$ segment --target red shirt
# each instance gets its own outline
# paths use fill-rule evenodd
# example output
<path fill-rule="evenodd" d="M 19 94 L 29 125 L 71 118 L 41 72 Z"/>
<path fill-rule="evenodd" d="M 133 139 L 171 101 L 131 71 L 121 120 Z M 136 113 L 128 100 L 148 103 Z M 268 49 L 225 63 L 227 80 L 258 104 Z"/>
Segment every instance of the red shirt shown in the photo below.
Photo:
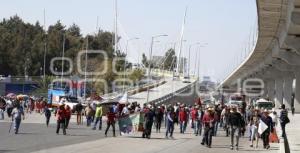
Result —
<path fill-rule="evenodd" d="M 58 109 L 56 114 L 57 120 L 61 121 L 65 119 L 66 117 L 66 110 L 64 109 Z"/>
<path fill-rule="evenodd" d="M 116 115 L 114 114 L 116 113 L 110 112 L 107 113 L 107 118 L 108 122 L 113 123 L 111 122 L 115 122 Z"/>
<path fill-rule="evenodd" d="M 187 120 L 187 113 L 185 111 L 181 110 L 179 113 L 179 121 L 182 122 L 186 122 Z"/>
<path fill-rule="evenodd" d="M 214 115 L 211 115 L 207 113 L 205 113 L 203 117 L 202 122 L 203 122 L 205 126 L 209 126 L 209 123 L 214 121 Z"/>
<path fill-rule="evenodd" d="M 192 120 L 197 120 L 198 116 L 198 111 L 195 109 L 194 108 L 191 112 L 191 116 Z"/>
<path fill-rule="evenodd" d="M 72 113 L 70 109 L 66 109 L 65 113 L 66 111 L 66 118 L 71 118 L 71 115 Z"/>

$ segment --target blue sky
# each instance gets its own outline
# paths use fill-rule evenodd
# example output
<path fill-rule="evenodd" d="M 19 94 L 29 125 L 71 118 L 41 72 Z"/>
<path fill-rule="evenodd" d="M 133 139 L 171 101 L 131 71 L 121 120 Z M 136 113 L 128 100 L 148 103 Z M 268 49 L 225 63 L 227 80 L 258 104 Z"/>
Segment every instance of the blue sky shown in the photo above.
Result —
<path fill-rule="evenodd" d="M 139 37 L 141 40 L 132 41 L 129 45 L 129 56 L 131 61 L 137 61 L 143 51 L 148 55 L 150 44 L 151 36 L 159 34 L 168 34 L 168 37 L 161 38 L 154 45 L 154 55 L 163 55 L 166 49 L 172 46 L 171 43 L 179 40 L 181 27 L 185 6 L 188 5 L 187 20 L 184 39 L 188 41 L 184 45 L 183 55 L 187 55 L 187 51 L 188 45 L 197 42 L 209 43 L 206 47 L 201 48 L 200 71 L 200 75 L 211 75 L 216 80 L 222 80 L 236 64 L 238 59 L 244 55 L 244 48 L 248 44 L 250 35 L 254 30 L 256 26 L 256 4 L 255 0 L 119 0 L 118 4 L 119 14 L 119 29 L 122 40 L 119 46 L 124 50 L 126 40 L 133 37 Z M 2 1 L 0 8 L 0 18 L 7 18 L 13 15 L 17 14 L 27 22 L 33 23 L 38 20 L 43 24 L 43 10 L 46 9 L 46 25 L 53 24 L 58 20 L 67 26 L 75 23 L 80 26 L 84 34 L 95 32 L 97 23 L 97 15 L 99 19 L 99 27 L 105 30 L 112 31 L 114 18 L 113 13 L 113 0 L 64 0 L 25 0 L 11 0 L 7 1 Z M 191 71 L 194 71 L 195 53 L 197 50 L 195 46 L 191 53 Z"/>

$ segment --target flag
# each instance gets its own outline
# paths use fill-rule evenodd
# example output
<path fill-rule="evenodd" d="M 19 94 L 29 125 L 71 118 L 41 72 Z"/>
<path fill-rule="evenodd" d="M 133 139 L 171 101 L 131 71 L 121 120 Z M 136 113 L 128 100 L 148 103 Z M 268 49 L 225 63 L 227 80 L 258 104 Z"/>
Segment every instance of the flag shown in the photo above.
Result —
<path fill-rule="evenodd" d="M 258 133 L 261 134 L 269 127 L 260 119 L 258 130 Z"/>
<path fill-rule="evenodd" d="M 120 104 L 127 104 L 128 102 L 128 96 L 126 92 L 121 98 L 119 101 Z"/>
<path fill-rule="evenodd" d="M 122 135 L 126 134 L 130 134 L 131 133 L 133 128 L 133 124 L 131 118 L 127 115 L 125 116 L 123 116 L 119 118 L 119 127 Z"/>

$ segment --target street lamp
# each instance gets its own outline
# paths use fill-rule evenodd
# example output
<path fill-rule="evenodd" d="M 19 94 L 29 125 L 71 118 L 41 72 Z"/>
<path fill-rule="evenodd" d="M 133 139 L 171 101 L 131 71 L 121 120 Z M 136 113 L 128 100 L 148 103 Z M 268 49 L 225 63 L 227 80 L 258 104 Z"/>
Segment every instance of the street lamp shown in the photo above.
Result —
<path fill-rule="evenodd" d="M 180 56 L 176 57 L 178 58 L 178 61 L 175 62 L 177 62 L 177 66 L 179 66 L 177 69 L 178 78 L 180 78 L 180 69 L 182 65 L 182 72 L 184 77 L 185 75 L 185 60 L 183 56 L 182 60 Z M 180 43 L 180 52 L 179 50 L 180 54 L 182 51 L 182 47 L 185 42 L 187 42 L 187 40 L 182 40 Z"/>
<path fill-rule="evenodd" d="M 198 45 L 201 43 L 199 42 L 192 44 L 189 46 L 189 52 L 188 59 L 189 63 L 188 64 L 188 77 L 190 77 L 190 53 L 192 46 Z"/>
<path fill-rule="evenodd" d="M 164 34 L 162 35 L 160 35 L 152 36 L 151 40 L 150 53 L 149 54 L 150 58 L 149 56 L 148 71 L 148 84 L 150 81 L 150 77 L 151 67 L 151 63 L 150 63 L 152 59 L 152 55 L 153 45 L 154 39 L 160 37 L 165 37 L 169 35 Z M 147 104 L 149 101 L 149 88 L 148 86 L 147 93 L 147 102 L 146 100 Z"/>
<path fill-rule="evenodd" d="M 123 66 L 124 70 L 124 74 L 123 87 L 123 92 L 125 92 L 125 85 L 126 71 L 126 59 L 128 51 L 128 45 L 129 41 L 136 40 L 140 39 L 137 37 L 133 37 L 135 38 L 128 39 L 126 42 L 125 59 L 124 57 L 124 68 Z"/>
<path fill-rule="evenodd" d="M 200 49 L 203 47 L 207 47 L 205 46 L 209 44 L 208 43 L 204 43 L 200 45 L 199 47 L 199 53 L 198 57 L 199 55 L 198 59 L 199 57 L 198 64 L 197 73 L 197 77 L 199 77 L 199 76 L 200 71 L 199 73 L 200 66 L 201 61 L 200 63 L 201 60 L 200 59 L 201 55 L 200 57 L 201 50 Z M 197 61 L 197 60 L 196 59 L 196 61 Z"/>

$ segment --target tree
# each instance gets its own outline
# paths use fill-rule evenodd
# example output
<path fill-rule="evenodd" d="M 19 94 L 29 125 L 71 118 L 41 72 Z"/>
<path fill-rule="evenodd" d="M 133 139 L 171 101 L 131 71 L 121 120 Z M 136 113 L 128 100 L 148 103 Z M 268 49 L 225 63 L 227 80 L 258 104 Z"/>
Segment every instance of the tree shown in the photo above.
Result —
<path fill-rule="evenodd" d="M 103 55 L 95 54 L 88 54 L 88 71 L 98 71 L 99 68 L 101 71 L 106 63 L 109 71 L 103 75 L 94 77 L 104 79 L 111 83 L 116 78 L 116 74 L 112 70 L 112 62 L 114 57 L 125 57 L 125 54 L 120 51 L 121 50 L 114 51 L 113 47 L 114 43 L 114 33 L 112 32 L 100 30 L 94 34 L 84 36 L 81 34 L 81 30 L 79 26 L 73 23 L 69 28 L 59 21 L 52 25 L 45 31 L 38 21 L 34 24 L 26 23 L 18 16 L 13 16 L 8 19 L 3 19 L 0 23 L 0 31 L 1 35 L 0 40 L 0 75 L 24 76 L 26 68 L 26 74 L 32 76 L 37 76 L 42 75 L 44 63 L 45 43 L 46 45 L 46 79 L 48 76 L 53 77 L 54 74 L 50 71 L 50 66 L 51 60 L 55 57 L 61 57 L 63 48 L 63 38 L 65 38 L 65 52 L 64 56 L 70 58 L 74 61 L 78 60 L 77 59 L 78 52 L 86 49 L 87 38 L 89 41 L 88 50 L 102 50 L 106 52 L 108 59 L 104 59 Z M 124 71 L 124 60 L 119 60 L 116 64 L 116 69 L 119 71 Z M 57 71 L 61 71 L 62 65 L 60 61 L 56 61 L 54 64 L 54 69 L 57 68 Z M 70 75 L 79 75 L 77 71 L 77 63 L 78 62 L 73 62 L 74 72 Z M 64 68 L 65 71 L 71 66 L 65 61 Z M 131 64 L 126 64 L 128 68 Z M 84 63 L 80 64 L 84 67 Z M 119 36 L 118 41 L 121 39 Z M 83 55 L 82 59 L 84 59 Z"/>
<path fill-rule="evenodd" d="M 142 57 L 142 64 L 146 67 L 148 67 L 148 60 L 145 54 L 143 52 Z"/>
<path fill-rule="evenodd" d="M 163 64 L 165 65 L 163 65 L 165 70 L 173 70 L 176 64 L 176 59 L 177 59 L 175 55 L 175 50 L 171 48 L 171 49 L 168 50 L 165 54 L 165 62 Z"/>
<path fill-rule="evenodd" d="M 145 73 L 142 69 L 134 69 L 131 74 L 130 73 L 129 79 L 136 83 L 137 82 L 139 81 L 144 77 Z"/>

